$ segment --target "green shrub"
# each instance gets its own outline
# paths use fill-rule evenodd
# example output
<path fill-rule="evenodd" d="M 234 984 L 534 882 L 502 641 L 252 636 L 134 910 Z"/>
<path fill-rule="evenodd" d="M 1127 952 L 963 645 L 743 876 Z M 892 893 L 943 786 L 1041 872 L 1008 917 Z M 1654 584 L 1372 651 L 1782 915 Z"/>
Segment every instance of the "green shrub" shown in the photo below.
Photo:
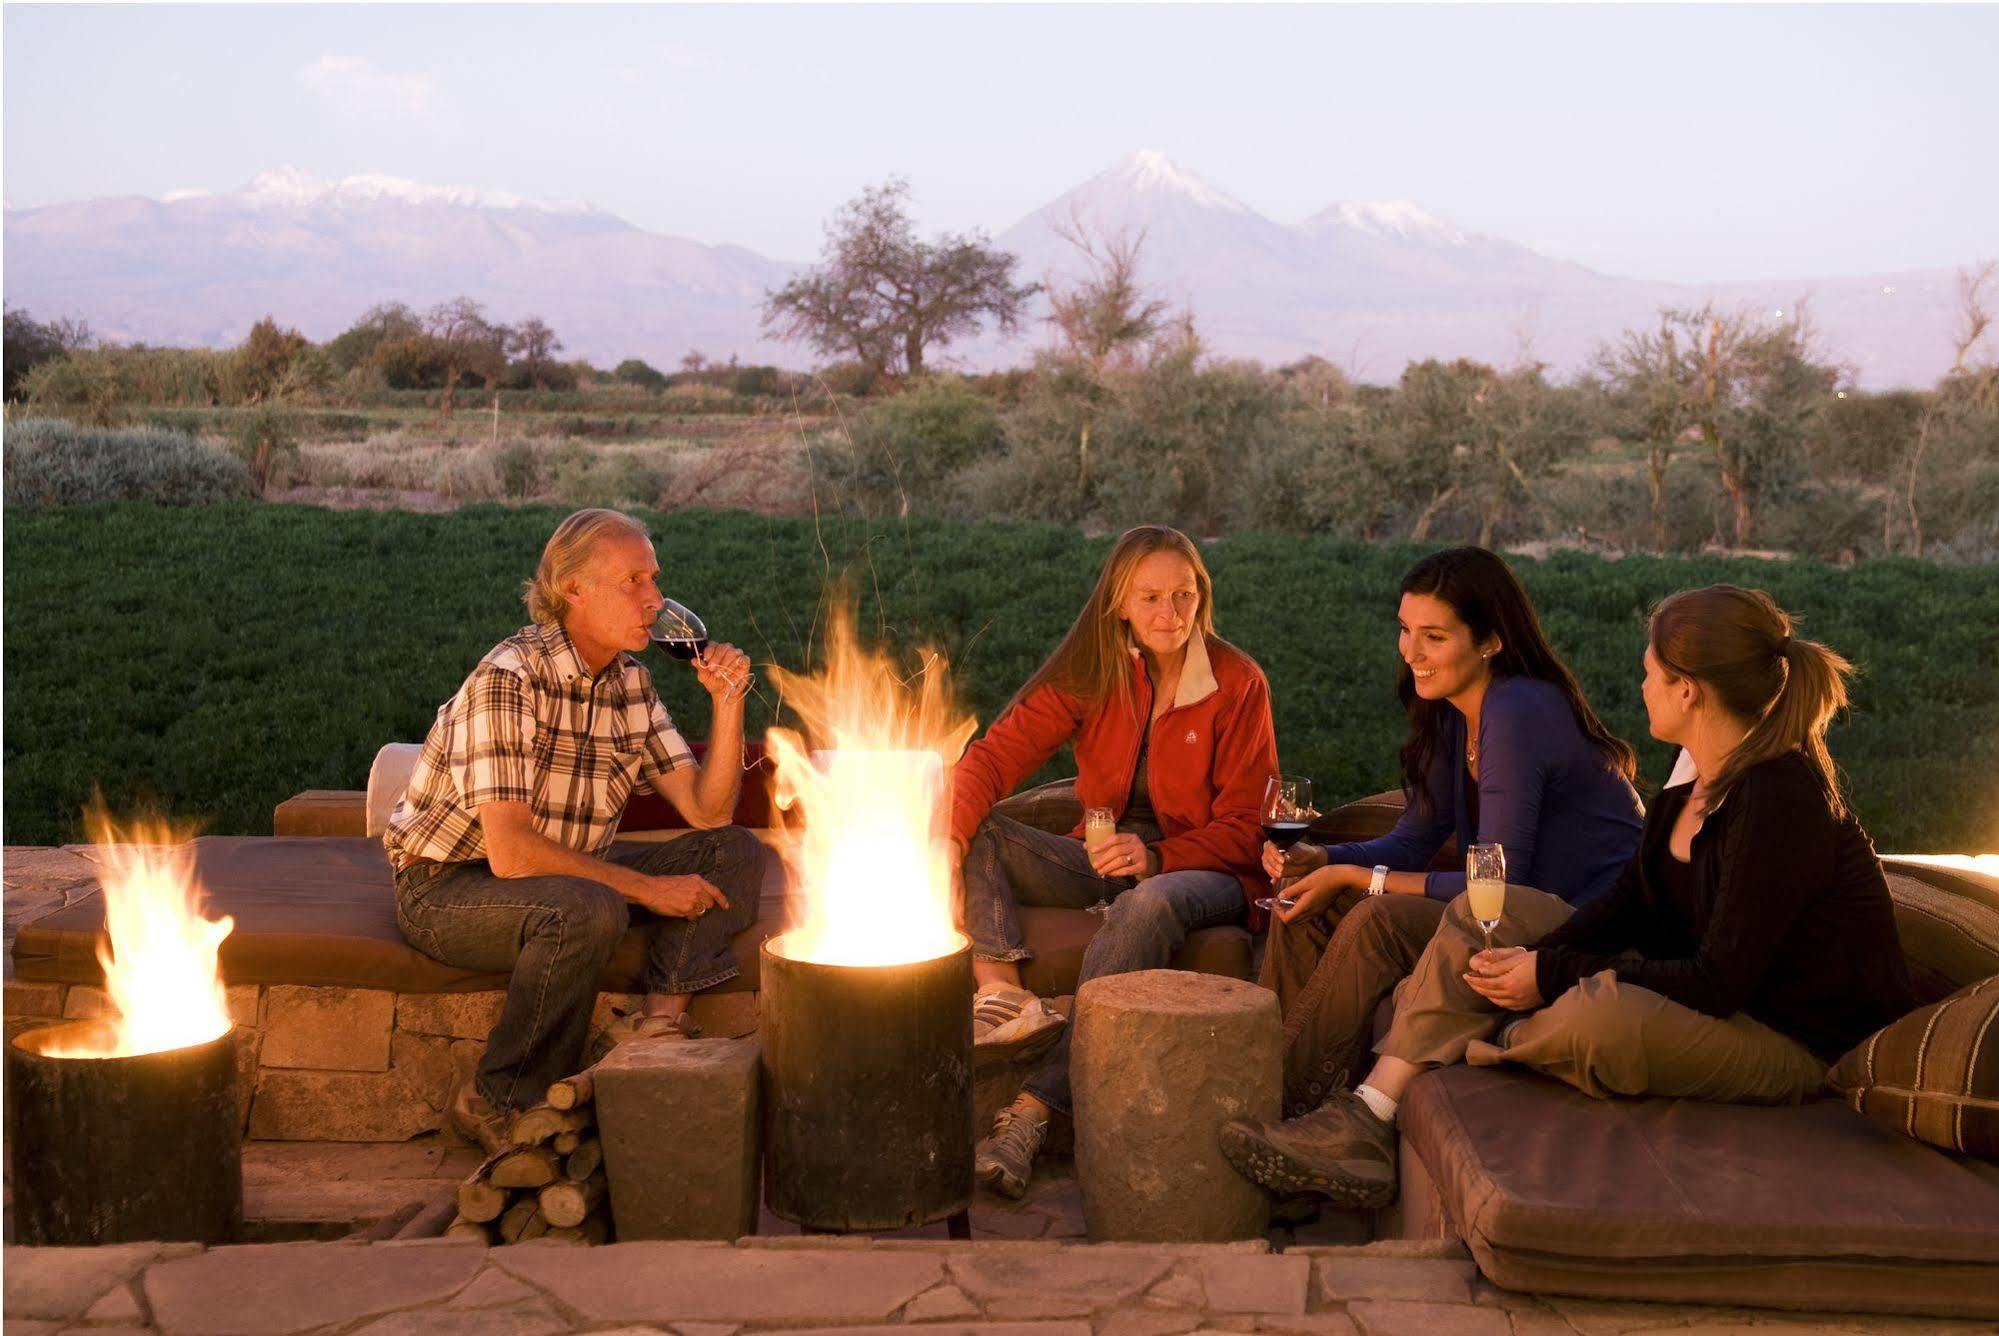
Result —
<path fill-rule="evenodd" d="M 293 414 L 280 409 L 262 406 L 243 415 L 233 424 L 229 440 L 232 451 L 246 467 L 254 494 L 261 495 L 266 492 L 274 471 L 282 459 L 296 459 L 299 453 L 298 430 Z"/>
<path fill-rule="evenodd" d="M 540 478 L 540 459 L 534 447 L 525 440 L 511 439 L 497 446 L 493 461 L 502 495 L 517 500 L 525 499 L 534 494 Z"/>
<path fill-rule="evenodd" d="M 835 363 L 819 369 L 814 374 L 814 379 L 821 383 L 829 394 L 850 397 L 865 397 L 881 386 L 881 375 L 876 369 L 859 362 L 848 361 Z"/>
<path fill-rule="evenodd" d="M 945 507 L 953 494 L 952 480 L 968 468 L 1001 455 L 1007 442 L 993 404 L 954 378 L 937 377 L 922 381 L 900 394 L 874 403 L 850 420 L 846 436 L 813 446 L 813 472 L 829 486 L 840 504 L 868 513 L 901 513 L 907 506 L 929 512 Z"/>
<path fill-rule="evenodd" d="M 739 396 L 776 396 L 780 390 L 780 373 L 775 366 L 750 366 L 739 368 L 734 374 L 731 384 L 732 392 Z"/>
<path fill-rule="evenodd" d="M 604 506 L 616 508 L 657 506 L 664 482 L 662 475 L 632 453 L 596 454 L 577 442 L 567 442 L 552 454 L 548 492 L 556 499 L 576 507 Z"/>
<path fill-rule="evenodd" d="M 655 391 L 665 389 L 669 382 L 666 375 L 640 359 L 627 359 L 617 365 L 611 375 L 614 380 Z"/>
<path fill-rule="evenodd" d="M 147 426 L 120 430 L 82 427 L 46 419 L 26 419 L 6 426 L 4 499 L 8 505 L 59 506 L 102 501 L 144 501 L 173 506 L 204 505 L 247 495 L 251 491 L 249 475 L 240 461 L 186 435 Z"/>

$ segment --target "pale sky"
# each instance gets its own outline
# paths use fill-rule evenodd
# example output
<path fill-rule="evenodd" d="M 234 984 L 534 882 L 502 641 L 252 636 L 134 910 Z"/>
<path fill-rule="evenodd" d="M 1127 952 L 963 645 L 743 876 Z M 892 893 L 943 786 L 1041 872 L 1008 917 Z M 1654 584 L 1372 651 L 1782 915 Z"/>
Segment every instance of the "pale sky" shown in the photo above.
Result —
<path fill-rule="evenodd" d="M 4 197 L 9 207 L 186 188 L 228 191 L 283 163 L 327 179 L 363 172 L 596 204 L 650 230 L 802 260 L 818 254 L 823 219 L 863 186 L 906 175 L 924 227 L 997 231 L 1139 148 L 1154 148 L 1271 218 L 1294 223 L 1338 200 L 1411 199 L 1453 223 L 1619 275 L 1692 281 L 1827 275 L 1963 263 L 1999 252 L 1999 6 L 1328 7 L 1070 6 L 152 6 L 7 4 L 4 11 Z"/>

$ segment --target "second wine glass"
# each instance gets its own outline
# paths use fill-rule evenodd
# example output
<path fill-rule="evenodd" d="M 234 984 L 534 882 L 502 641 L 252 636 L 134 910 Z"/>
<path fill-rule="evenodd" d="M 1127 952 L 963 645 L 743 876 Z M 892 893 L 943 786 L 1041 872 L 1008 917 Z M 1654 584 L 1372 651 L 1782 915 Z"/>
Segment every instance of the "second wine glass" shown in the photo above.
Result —
<path fill-rule="evenodd" d="M 1275 774 L 1268 778 L 1260 811 L 1263 838 L 1287 854 L 1308 832 L 1312 818 L 1317 815 L 1311 800 L 1311 781 L 1307 778 Z M 1258 907 L 1270 910 L 1291 908 L 1296 901 L 1279 893 L 1256 900 Z M 1273 891 L 1280 889 L 1286 880 L 1281 876 L 1272 880 Z"/>

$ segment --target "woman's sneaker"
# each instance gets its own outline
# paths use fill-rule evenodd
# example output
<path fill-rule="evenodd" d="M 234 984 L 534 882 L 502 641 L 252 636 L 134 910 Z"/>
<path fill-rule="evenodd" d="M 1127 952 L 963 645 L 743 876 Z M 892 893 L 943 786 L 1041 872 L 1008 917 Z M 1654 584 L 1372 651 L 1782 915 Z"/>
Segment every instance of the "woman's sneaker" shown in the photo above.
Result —
<path fill-rule="evenodd" d="M 975 1176 L 979 1182 L 1008 1197 L 1018 1199 L 1024 1195 L 1032 1172 L 1033 1163 L 1048 1132 L 1049 1114 L 1041 1105 L 1021 1096 L 997 1115 L 992 1132 L 979 1142 L 975 1152 Z"/>
<path fill-rule="evenodd" d="M 1379 1118 L 1355 1093 L 1343 1090 L 1333 1093 L 1317 1110 L 1276 1124 L 1239 1119 L 1224 1124 L 1219 1133 L 1220 1148 L 1231 1165 L 1246 1178 L 1276 1193 L 1312 1192 L 1354 1209 L 1379 1209 L 1393 1202 L 1397 1189 L 1397 1135 L 1393 1126 Z"/>
<path fill-rule="evenodd" d="M 1022 988 L 1002 983 L 989 983 L 978 990 L 973 1001 L 973 1028 L 974 1044 L 983 1048 L 1020 1045 L 1060 1028 L 1065 1021 L 1033 993 Z"/>

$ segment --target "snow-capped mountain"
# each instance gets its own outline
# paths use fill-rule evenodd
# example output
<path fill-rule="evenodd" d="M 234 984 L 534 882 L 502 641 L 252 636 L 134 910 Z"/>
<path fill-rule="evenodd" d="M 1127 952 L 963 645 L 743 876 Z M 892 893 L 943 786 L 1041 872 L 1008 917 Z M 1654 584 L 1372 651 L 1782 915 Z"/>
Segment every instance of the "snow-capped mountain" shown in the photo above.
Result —
<path fill-rule="evenodd" d="M 1392 380 L 1411 359 L 1468 357 L 1504 364 L 1528 354 L 1563 372 L 1587 366 L 1600 342 L 1654 322 L 1661 306 L 1697 306 L 1707 300 L 1776 311 L 1807 297 L 1824 346 L 1870 385 L 1931 384 L 1947 364 L 1956 277 L 1948 270 L 1817 280 L 1687 285 L 1618 278 L 1463 229 L 1410 201 L 1338 202 L 1293 226 L 1266 218 L 1155 152 L 1142 152 L 1032 213 L 997 238 L 1034 278 L 1058 282 L 1085 272 L 1080 255 L 1058 230 L 1080 218 L 1101 235 L 1142 236 L 1140 281 L 1192 310 L 1205 340 L 1217 352 L 1283 363 L 1316 353 L 1370 380 Z M 997 359 L 1000 349 L 982 345 L 981 355 Z"/>
<path fill-rule="evenodd" d="M 527 210 L 556 214 L 601 214 L 592 204 L 538 201 L 507 193 L 448 186 L 432 186 L 382 174 L 356 174 L 329 183 L 288 165 L 254 178 L 237 197 L 250 206 L 270 208 L 306 208 L 323 204 L 353 208 L 385 203 L 418 205 L 439 204 L 490 210 Z M 204 197 L 200 191 L 173 191 L 162 197 L 162 203 Z"/>
<path fill-rule="evenodd" d="M 542 202 L 504 193 L 425 185 L 388 176 L 360 175 L 329 182 L 283 167 L 225 195 L 179 190 L 159 199 L 128 197 L 7 212 L 7 304 L 82 317 L 100 337 L 160 343 L 221 345 L 239 341 L 257 319 L 269 314 L 320 341 L 338 333 L 375 302 L 398 299 L 418 308 L 468 294 L 503 321 L 539 314 L 563 336 L 567 353 L 611 362 L 638 355 L 668 366 L 687 350 L 773 361 L 793 351 L 761 341 L 758 310 L 766 289 L 780 285 L 797 268 L 745 250 L 646 232 L 592 205 Z"/>
<path fill-rule="evenodd" d="M 747 250 L 646 232 L 597 207 L 364 174 L 327 182 L 290 167 L 263 174 L 236 193 L 173 192 L 158 199 L 124 197 L 6 212 L 6 302 L 42 315 L 80 317 L 108 339 L 218 345 L 236 342 L 267 313 L 319 340 L 333 336 L 375 302 L 397 299 L 418 307 L 469 294 L 504 321 L 538 314 L 560 332 L 570 353 L 608 364 L 633 355 L 669 367 L 687 351 L 804 366 L 811 350 L 762 338 L 760 302 L 801 266 Z M 1336 202 L 1295 225 L 1274 221 L 1157 152 L 1140 151 L 999 232 L 1024 278 L 1060 282 L 1082 272 L 1081 257 L 1063 232 L 1143 238 L 1139 278 L 1148 289 L 1192 310 L 1210 349 L 1279 363 L 1319 354 L 1370 380 L 1392 380 L 1410 359 L 1466 356 L 1505 364 L 1529 350 L 1562 372 L 1586 365 L 1599 341 L 1653 322 L 1661 305 L 1728 304 L 1783 311 L 1807 297 L 1824 347 L 1872 386 L 1931 383 L 1945 368 L 1956 284 L 1951 270 L 1763 283 L 1681 285 L 1618 278 L 1462 228 L 1410 201 Z M 1009 342 L 988 339 L 947 350 L 945 360 L 976 368 L 1020 362 L 1050 337 L 1033 326 Z"/>

